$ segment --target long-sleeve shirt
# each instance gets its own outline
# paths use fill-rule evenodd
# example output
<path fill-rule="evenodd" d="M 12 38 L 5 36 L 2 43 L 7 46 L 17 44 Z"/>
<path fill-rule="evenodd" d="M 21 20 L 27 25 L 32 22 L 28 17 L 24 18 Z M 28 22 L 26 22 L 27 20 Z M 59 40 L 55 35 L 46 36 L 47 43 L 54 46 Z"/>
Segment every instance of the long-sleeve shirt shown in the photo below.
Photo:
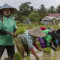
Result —
<path fill-rule="evenodd" d="M 28 45 L 29 49 L 32 49 L 33 48 L 33 44 L 36 43 L 36 40 L 34 40 L 34 37 L 29 34 L 28 35 L 28 30 L 26 30 L 25 34 L 19 35 L 18 36 L 18 40 L 23 44 Z"/>
<path fill-rule="evenodd" d="M 50 44 L 50 40 L 53 40 L 53 42 L 57 41 L 52 39 L 55 38 L 50 34 L 47 33 L 51 30 L 49 29 L 47 29 L 42 31 L 47 35 L 44 37 L 43 37 L 46 42 L 47 40 L 47 46 L 51 45 Z"/>

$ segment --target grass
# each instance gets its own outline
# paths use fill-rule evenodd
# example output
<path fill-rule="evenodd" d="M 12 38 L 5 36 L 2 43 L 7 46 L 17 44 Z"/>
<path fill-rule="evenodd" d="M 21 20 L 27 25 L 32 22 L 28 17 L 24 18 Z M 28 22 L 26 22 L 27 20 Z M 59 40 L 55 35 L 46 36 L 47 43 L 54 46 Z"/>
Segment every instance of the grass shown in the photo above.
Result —
<path fill-rule="evenodd" d="M 49 28 L 53 27 L 55 29 L 60 29 L 60 26 L 56 25 L 42 25 L 30 24 L 25 24 L 19 23 L 21 24 L 17 24 L 18 29 L 19 28 L 23 28 L 22 27 L 25 29 L 31 29 L 37 27 L 43 27 L 48 28 L 49 26 Z"/>
<path fill-rule="evenodd" d="M 15 54 L 15 60 L 21 60 L 21 56 L 22 57 L 20 53 L 18 52 L 16 53 Z"/>

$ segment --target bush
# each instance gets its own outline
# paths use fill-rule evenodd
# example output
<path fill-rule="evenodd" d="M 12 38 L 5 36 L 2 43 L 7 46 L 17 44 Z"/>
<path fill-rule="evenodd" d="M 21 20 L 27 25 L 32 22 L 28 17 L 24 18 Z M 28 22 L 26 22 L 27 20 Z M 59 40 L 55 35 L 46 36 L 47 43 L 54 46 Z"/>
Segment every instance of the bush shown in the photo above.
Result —
<path fill-rule="evenodd" d="M 18 52 L 16 53 L 15 54 L 15 60 L 21 60 L 21 58 L 22 58 L 20 53 Z"/>

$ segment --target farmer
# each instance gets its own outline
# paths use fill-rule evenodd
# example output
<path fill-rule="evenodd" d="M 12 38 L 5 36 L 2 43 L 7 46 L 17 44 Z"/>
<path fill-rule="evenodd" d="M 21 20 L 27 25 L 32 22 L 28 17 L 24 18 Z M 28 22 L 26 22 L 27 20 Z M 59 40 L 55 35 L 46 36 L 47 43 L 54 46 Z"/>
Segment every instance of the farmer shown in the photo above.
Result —
<path fill-rule="evenodd" d="M 22 60 L 24 59 L 24 50 L 26 52 L 29 57 L 30 54 L 30 50 L 34 56 L 35 56 L 37 60 L 39 60 L 39 56 L 38 56 L 33 48 L 33 46 L 40 51 L 42 51 L 42 50 L 36 43 L 36 38 L 39 37 L 44 37 L 45 35 L 45 33 L 38 27 L 30 30 L 26 30 L 25 34 L 19 35 L 18 34 L 17 44 L 16 42 L 17 48 L 17 50 L 21 53 L 22 57 Z M 18 41 L 19 39 L 19 43 L 18 45 Z"/>
<path fill-rule="evenodd" d="M 17 28 L 16 29 L 16 24 L 14 20 L 10 15 L 11 15 L 17 12 L 17 9 L 16 9 L 12 7 L 7 4 L 4 4 L 0 9 L 0 16 L 1 14 L 0 19 L 0 60 L 1 60 L 2 55 L 6 47 L 7 51 L 8 57 L 8 60 L 14 60 L 14 53 L 15 55 L 14 44 L 13 37 L 14 37 L 18 36 L 13 32 L 15 32 Z"/>
<path fill-rule="evenodd" d="M 57 48 L 56 39 L 59 39 L 60 38 L 59 33 L 60 35 L 59 31 L 60 33 L 60 29 L 59 29 L 56 31 L 49 29 L 44 30 L 42 31 L 47 35 L 45 37 L 41 38 L 39 37 L 38 39 L 42 48 L 46 48 L 47 47 L 52 46 L 52 41 L 53 43 L 53 44 L 55 47 L 56 48 Z M 56 50 L 52 47 L 50 47 L 54 50 Z"/>

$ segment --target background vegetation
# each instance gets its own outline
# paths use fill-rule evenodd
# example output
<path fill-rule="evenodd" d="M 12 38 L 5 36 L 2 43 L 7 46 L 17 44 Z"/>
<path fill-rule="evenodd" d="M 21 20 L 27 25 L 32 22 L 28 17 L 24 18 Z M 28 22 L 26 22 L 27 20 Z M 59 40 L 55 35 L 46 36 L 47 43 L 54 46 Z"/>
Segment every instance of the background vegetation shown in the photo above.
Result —
<path fill-rule="evenodd" d="M 42 25 L 32 24 L 26 24 L 21 23 L 17 24 L 18 29 L 19 28 L 30 29 L 37 27 L 41 27 L 52 28 L 53 27 L 55 29 L 60 29 L 60 26 L 56 25 L 44 25 L 40 24 Z"/>
<path fill-rule="evenodd" d="M 19 9 L 16 14 L 12 15 L 13 16 L 15 20 L 20 21 L 18 22 L 23 23 L 23 21 L 27 21 L 25 20 L 29 19 L 33 22 L 39 22 L 43 19 L 42 18 L 49 15 L 49 13 L 60 13 L 60 6 L 57 6 L 57 8 L 53 7 L 55 6 L 50 6 L 48 9 L 44 7 L 46 6 L 44 4 L 40 5 L 38 9 L 35 9 L 32 5 L 31 7 L 31 3 L 29 2 L 24 2 L 26 3 L 22 3 L 19 7 L 18 5 Z M 31 17 L 32 17 L 32 18 L 31 19 Z M 33 20 L 33 18 L 34 18 L 34 19 Z"/>

